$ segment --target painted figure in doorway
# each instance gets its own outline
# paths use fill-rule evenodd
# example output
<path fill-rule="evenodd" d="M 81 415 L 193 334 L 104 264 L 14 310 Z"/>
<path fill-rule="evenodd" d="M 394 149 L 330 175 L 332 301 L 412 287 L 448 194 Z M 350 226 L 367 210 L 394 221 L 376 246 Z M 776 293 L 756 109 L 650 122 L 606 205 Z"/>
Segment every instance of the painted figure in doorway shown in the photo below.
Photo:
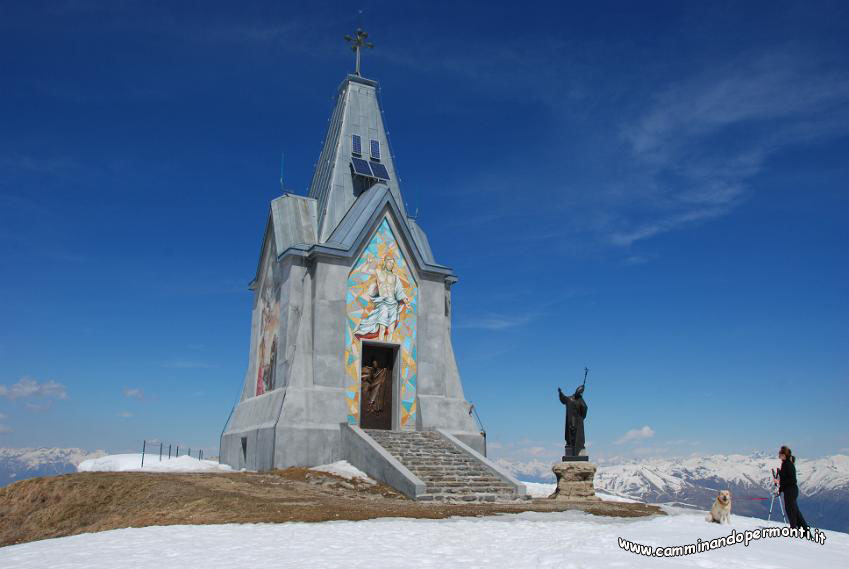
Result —
<path fill-rule="evenodd" d="M 384 409 L 386 386 L 389 380 L 389 369 L 380 367 L 376 360 L 372 362 L 372 366 L 363 366 L 361 379 L 362 401 L 368 411 L 374 413 L 381 413 Z"/>
<path fill-rule="evenodd" d="M 362 339 L 377 339 L 383 341 L 391 341 L 402 312 L 405 308 L 408 301 L 400 278 L 394 273 L 395 259 L 387 254 L 379 267 L 373 256 L 368 257 L 365 272 L 371 275 L 371 281 L 367 289 L 367 297 L 373 307 L 370 313 L 362 319 L 354 332 L 355 337 Z"/>

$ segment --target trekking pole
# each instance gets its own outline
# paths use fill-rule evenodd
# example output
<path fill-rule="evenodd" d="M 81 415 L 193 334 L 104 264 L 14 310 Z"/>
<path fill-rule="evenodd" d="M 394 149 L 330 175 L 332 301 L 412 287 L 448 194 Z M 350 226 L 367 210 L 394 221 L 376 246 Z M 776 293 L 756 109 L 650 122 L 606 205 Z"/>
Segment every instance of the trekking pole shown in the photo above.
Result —
<path fill-rule="evenodd" d="M 780 496 L 778 496 L 778 500 L 781 508 L 782 513 L 782 517 L 785 524 L 787 524 L 787 520 L 785 511 L 782 500 Z"/>
<path fill-rule="evenodd" d="M 771 516 L 775 499 L 777 496 L 781 509 L 784 523 L 787 523 L 786 515 L 784 509 L 783 504 L 781 500 L 777 485 L 775 481 L 778 475 L 775 469 L 771 469 L 771 472 L 773 480 L 773 491 L 771 492 L 771 496 L 770 507 L 767 521 L 771 521 Z"/>
<path fill-rule="evenodd" d="M 783 502 L 780 495 L 779 488 L 776 488 L 776 493 L 782 513 L 782 517 L 785 524 L 787 523 L 787 520 Z M 778 472 L 779 471 L 775 470 L 775 478 L 778 478 Z"/>
<path fill-rule="evenodd" d="M 770 469 L 772 480 L 773 487 L 770 492 L 771 497 L 770 502 L 770 506 L 767 521 L 771 521 L 771 515 L 773 510 L 774 502 L 775 498 L 777 494 L 775 486 L 776 486 L 775 481 L 775 469 Z"/>

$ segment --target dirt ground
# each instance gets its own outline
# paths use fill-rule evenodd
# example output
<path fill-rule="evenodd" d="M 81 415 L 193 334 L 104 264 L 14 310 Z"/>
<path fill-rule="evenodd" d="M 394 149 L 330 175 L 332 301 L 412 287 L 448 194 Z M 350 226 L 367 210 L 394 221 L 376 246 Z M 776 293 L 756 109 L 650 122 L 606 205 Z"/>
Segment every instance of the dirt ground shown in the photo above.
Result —
<path fill-rule="evenodd" d="M 506 503 L 467 504 L 419 503 L 409 500 L 385 485 L 346 480 L 334 475 L 297 468 L 267 473 L 186 474 L 140 473 L 79 473 L 21 481 L 0 489 L 0 546 L 44 539 L 119 528 L 177 524 L 272 523 L 295 521 L 359 520 L 384 517 L 443 518 L 451 516 L 479 516 L 527 511 L 558 511 L 578 509 L 597 515 L 632 517 L 664 514 L 659 508 L 650 505 L 607 502 L 583 503 L 539 499 Z"/>

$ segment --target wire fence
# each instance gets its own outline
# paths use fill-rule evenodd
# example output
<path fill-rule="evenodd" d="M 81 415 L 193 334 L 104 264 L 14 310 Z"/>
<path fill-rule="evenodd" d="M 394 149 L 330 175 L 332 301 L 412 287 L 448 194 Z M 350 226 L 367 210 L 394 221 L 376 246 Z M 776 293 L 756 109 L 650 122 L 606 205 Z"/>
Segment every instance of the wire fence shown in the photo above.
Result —
<path fill-rule="evenodd" d="M 143 469 L 146 459 L 149 463 L 153 461 L 161 462 L 163 460 L 168 460 L 181 456 L 181 448 L 179 444 L 175 445 L 169 443 L 167 444 L 158 440 L 144 440 L 142 448 L 141 466 Z M 204 454 L 202 449 L 197 449 L 194 456 L 192 456 L 192 447 L 183 447 L 183 452 L 182 456 L 187 456 L 203 460 Z"/>

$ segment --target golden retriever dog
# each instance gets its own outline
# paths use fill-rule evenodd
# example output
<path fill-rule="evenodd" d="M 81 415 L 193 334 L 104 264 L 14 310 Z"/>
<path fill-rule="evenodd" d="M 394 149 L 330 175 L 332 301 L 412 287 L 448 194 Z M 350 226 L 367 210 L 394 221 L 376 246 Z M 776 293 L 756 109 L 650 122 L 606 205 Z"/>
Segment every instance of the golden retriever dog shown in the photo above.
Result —
<path fill-rule="evenodd" d="M 722 490 L 718 494 L 709 514 L 706 517 L 706 521 L 718 523 L 726 523 L 730 524 L 731 508 L 731 492 L 728 490 Z"/>

